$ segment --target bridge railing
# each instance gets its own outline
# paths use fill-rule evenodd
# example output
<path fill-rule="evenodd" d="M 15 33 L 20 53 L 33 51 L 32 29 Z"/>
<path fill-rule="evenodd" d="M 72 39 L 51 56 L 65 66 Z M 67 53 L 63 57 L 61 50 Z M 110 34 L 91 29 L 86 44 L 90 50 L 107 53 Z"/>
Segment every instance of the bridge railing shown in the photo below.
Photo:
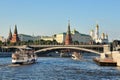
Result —
<path fill-rule="evenodd" d="M 64 46 L 71 47 L 69 46 L 74 47 L 103 47 L 105 45 L 29 45 L 32 47 L 58 47 L 56 46 L 61 47 L 59 46 Z"/>
<path fill-rule="evenodd" d="M 42 48 L 43 50 L 43 48 L 54 47 L 77 47 L 82 48 L 91 49 L 99 52 L 103 52 L 104 45 L 28 45 L 31 47 L 36 48 L 40 48 L 38 49 Z M 3 46 L 3 48 L 19 48 L 23 46 L 21 46 Z"/>

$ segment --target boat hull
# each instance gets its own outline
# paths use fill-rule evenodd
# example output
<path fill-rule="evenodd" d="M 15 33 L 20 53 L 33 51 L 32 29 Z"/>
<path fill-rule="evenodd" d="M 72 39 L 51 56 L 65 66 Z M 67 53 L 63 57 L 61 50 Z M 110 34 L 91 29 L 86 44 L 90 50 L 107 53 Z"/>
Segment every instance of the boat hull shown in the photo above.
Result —
<path fill-rule="evenodd" d="M 30 60 L 12 60 L 12 64 L 22 64 L 20 65 L 25 64 L 32 64 L 36 62 L 36 59 L 32 59 Z"/>
<path fill-rule="evenodd" d="M 117 62 L 115 62 L 110 59 L 106 59 L 94 58 L 93 61 L 95 61 L 98 65 L 103 66 L 117 66 Z"/>

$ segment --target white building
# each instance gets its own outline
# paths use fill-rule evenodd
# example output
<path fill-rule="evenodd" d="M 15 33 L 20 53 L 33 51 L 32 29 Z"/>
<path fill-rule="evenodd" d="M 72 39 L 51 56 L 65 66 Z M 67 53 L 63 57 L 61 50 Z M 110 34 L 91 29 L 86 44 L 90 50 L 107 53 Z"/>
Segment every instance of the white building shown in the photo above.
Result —
<path fill-rule="evenodd" d="M 2 36 L 0 36 L 0 41 L 5 42 L 7 40 Z"/>
<path fill-rule="evenodd" d="M 91 30 L 90 35 L 95 43 L 108 43 L 108 35 L 104 33 L 102 33 L 101 37 L 99 34 L 99 27 L 97 23 L 95 30 L 95 33 L 94 30 Z"/>

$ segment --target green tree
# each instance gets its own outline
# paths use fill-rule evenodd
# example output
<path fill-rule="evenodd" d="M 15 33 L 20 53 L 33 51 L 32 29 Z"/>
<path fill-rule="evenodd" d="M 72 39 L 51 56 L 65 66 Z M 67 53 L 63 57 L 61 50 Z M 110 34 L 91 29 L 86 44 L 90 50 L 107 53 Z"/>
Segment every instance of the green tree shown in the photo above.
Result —
<path fill-rule="evenodd" d="M 31 45 L 35 42 L 32 40 L 28 40 L 27 43 L 28 41 L 28 45 Z"/>
<path fill-rule="evenodd" d="M 75 45 L 79 45 L 79 41 L 74 41 L 73 44 Z"/>
<path fill-rule="evenodd" d="M 2 41 L 0 41 L 0 46 L 2 46 Z"/>
<path fill-rule="evenodd" d="M 59 43 L 55 40 L 52 41 L 53 45 L 57 45 Z"/>
<path fill-rule="evenodd" d="M 46 41 L 42 39 L 41 38 L 40 43 L 41 45 L 45 45 Z"/>
<path fill-rule="evenodd" d="M 46 45 L 51 45 L 52 43 L 52 41 L 48 40 L 46 41 Z"/>

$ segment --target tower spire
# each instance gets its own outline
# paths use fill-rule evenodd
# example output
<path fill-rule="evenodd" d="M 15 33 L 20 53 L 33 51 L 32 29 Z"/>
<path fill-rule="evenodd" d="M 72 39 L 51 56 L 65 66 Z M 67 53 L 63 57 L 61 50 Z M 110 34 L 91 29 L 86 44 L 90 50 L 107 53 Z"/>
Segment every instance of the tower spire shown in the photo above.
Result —
<path fill-rule="evenodd" d="M 68 31 L 67 31 L 69 35 L 70 33 L 70 20 L 68 20 Z"/>
<path fill-rule="evenodd" d="M 10 41 L 12 39 L 12 35 L 11 28 L 9 29 L 9 33 L 7 41 Z"/>
<path fill-rule="evenodd" d="M 98 39 L 99 37 L 99 25 L 97 23 L 95 33 L 95 39 Z"/>
<path fill-rule="evenodd" d="M 17 31 L 17 25 L 15 23 L 15 27 L 14 34 L 18 34 Z"/>
<path fill-rule="evenodd" d="M 68 20 L 68 29 L 66 35 L 65 41 L 65 45 L 69 45 L 72 44 L 72 40 L 70 28 L 70 20 Z"/>

